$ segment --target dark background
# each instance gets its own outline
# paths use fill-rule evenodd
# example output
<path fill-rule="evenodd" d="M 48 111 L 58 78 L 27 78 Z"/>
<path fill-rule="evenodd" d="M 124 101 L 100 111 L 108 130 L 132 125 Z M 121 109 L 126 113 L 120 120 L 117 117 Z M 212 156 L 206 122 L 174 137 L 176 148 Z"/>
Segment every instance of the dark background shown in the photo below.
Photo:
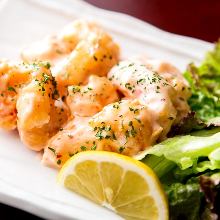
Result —
<path fill-rule="evenodd" d="M 112 10 L 129 14 L 154 25 L 164 30 L 178 34 L 189 36 L 201 39 L 212 42 L 216 41 L 220 36 L 220 0 L 86 0 L 86 1 L 102 8 Z"/>
<path fill-rule="evenodd" d="M 220 36 L 220 0 L 152 0 L 88 0 L 86 1 L 102 8 L 116 11 L 126 13 L 148 22 L 164 30 L 178 34 L 189 36 L 212 42 L 217 41 Z M 0 215 L 2 220 L 26 219 L 33 220 L 40 220 L 40 218 L 29 214 L 20 210 L 6 206 L 0 203 Z"/>

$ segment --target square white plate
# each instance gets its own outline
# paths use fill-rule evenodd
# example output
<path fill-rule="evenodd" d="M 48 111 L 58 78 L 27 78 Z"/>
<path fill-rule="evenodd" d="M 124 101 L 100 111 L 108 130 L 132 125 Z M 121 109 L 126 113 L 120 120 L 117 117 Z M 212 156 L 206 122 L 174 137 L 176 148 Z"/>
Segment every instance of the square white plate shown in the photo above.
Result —
<path fill-rule="evenodd" d="M 24 46 L 29 44 L 33 41 L 41 39 L 44 36 L 59 31 L 66 24 L 79 17 L 94 20 L 101 24 L 115 39 L 120 45 L 122 50 L 122 56 L 126 57 L 141 54 L 170 61 L 183 71 L 189 62 L 200 62 L 204 55 L 205 51 L 211 49 L 213 45 L 203 41 L 167 33 L 139 20 L 126 15 L 99 9 L 79 0 L 0 0 L 0 57 L 18 59 L 20 50 Z M 0 130 L 0 202 L 14 206 L 48 219 L 101 219 L 121 219 L 106 209 L 98 206 L 77 195 L 70 193 L 56 184 L 56 177 L 57 171 L 40 165 L 40 157 L 36 153 L 31 151 L 24 147 L 16 133 L 7 133 Z"/>

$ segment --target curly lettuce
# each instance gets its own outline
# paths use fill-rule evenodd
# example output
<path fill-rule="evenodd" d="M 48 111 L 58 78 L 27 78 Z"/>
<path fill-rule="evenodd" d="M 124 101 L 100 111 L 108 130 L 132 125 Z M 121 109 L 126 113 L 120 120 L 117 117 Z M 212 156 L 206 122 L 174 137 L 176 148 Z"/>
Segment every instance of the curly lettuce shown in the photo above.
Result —
<path fill-rule="evenodd" d="M 166 185 L 164 186 L 168 199 L 169 203 L 170 215 L 170 220 L 192 220 L 199 219 L 201 203 L 203 198 L 203 194 L 200 190 L 199 179 L 197 178 L 191 178 L 185 183 L 174 183 L 170 185 Z M 193 204 L 193 209 L 192 207 Z"/>
<path fill-rule="evenodd" d="M 191 132 L 196 130 L 200 130 L 208 127 L 204 122 L 197 117 L 195 112 L 192 111 L 190 112 L 178 122 L 178 124 L 173 125 L 170 131 L 167 136 L 169 137 L 173 137 L 177 135 L 189 134 Z"/>
<path fill-rule="evenodd" d="M 190 135 L 180 136 L 169 138 L 149 149 L 145 153 L 145 157 L 141 161 L 151 167 L 158 176 L 163 185 L 168 198 L 170 209 L 170 219 L 174 220 L 178 220 L 182 219 L 187 220 L 192 220 L 196 219 L 200 220 L 207 219 L 214 220 L 213 216 L 219 216 L 218 212 L 219 208 L 217 204 L 219 204 L 220 186 L 220 127 L 209 130 L 203 130 L 191 133 Z M 217 177 L 218 181 L 211 180 L 209 177 L 213 176 Z M 209 176 L 206 178 L 203 176 Z"/>
<path fill-rule="evenodd" d="M 206 122 L 219 125 L 220 117 L 220 40 L 215 46 L 213 51 L 207 53 L 206 57 L 201 65 L 198 67 L 193 64 L 189 64 L 187 71 L 183 74 L 189 83 L 192 92 L 192 96 L 188 101 L 191 109 L 197 113 L 197 116 Z"/>
<path fill-rule="evenodd" d="M 189 178 L 185 183 L 177 182 L 168 185 L 166 184 L 164 185 L 165 191 L 167 195 L 169 203 L 170 215 L 170 220 L 217 220 L 220 215 L 220 203 L 219 205 L 220 199 L 220 172 L 215 174 L 208 174 Z"/>
<path fill-rule="evenodd" d="M 141 161 L 151 167 L 160 179 L 163 185 L 169 201 L 170 215 L 170 220 L 196 220 L 215 220 L 220 218 L 220 164 L 220 72 L 220 40 L 212 52 L 207 53 L 206 57 L 201 65 L 198 67 L 193 64 L 189 65 L 187 70 L 184 75 L 188 81 L 192 92 L 192 96 L 188 101 L 192 111 L 177 125 L 173 126 L 169 134 L 170 138 L 152 147 L 145 152 L 145 156 Z M 211 125 L 217 126 L 217 128 L 211 129 Z M 201 130 L 196 132 L 190 133 L 194 130 Z"/>

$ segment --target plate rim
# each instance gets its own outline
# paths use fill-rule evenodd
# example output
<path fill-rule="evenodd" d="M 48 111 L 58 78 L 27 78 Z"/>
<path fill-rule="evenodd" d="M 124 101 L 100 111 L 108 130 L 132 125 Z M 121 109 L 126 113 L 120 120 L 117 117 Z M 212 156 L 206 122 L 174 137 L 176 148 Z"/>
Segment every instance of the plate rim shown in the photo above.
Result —
<path fill-rule="evenodd" d="M 102 16 L 103 20 L 102 24 L 106 24 L 107 19 L 108 21 L 108 28 L 115 29 L 114 24 L 117 21 L 122 23 L 126 21 L 137 27 L 139 32 L 141 28 L 152 30 L 152 36 L 161 33 L 164 39 L 159 42 L 161 46 L 167 39 L 172 38 L 175 42 L 175 44 L 186 44 L 190 47 L 197 48 L 198 51 L 203 51 L 212 48 L 214 44 L 198 39 L 186 36 L 179 35 L 162 30 L 146 22 L 132 16 L 121 13 L 99 8 L 81 0 L 52 0 L 54 1 L 46 0 L 43 1 L 39 0 L 21 0 L 28 2 L 43 5 L 50 8 L 54 10 L 61 5 L 62 5 L 63 12 L 67 6 L 65 5 L 74 4 L 75 8 L 71 9 L 77 11 L 77 8 L 81 8 L 83 7 L 88 15 L 84 15 L 81 17 L 86 16 L 91 17 L 95 14 Z M 44 218 L 59 219 L 73 219 L 68 216 L 59 212 L 49 210 L 41 205 L 37 205 L 35 201 L 28 201 L 27 196 L 23 195 L 30 193 L 19 188 L 11 185 L 6 186 L 6 184 L 0 177 L 0 201 L 7 205 L 12 206 L 31 213 Z M 10 193 L 7 192 L 7 190 L 15 190 L 18 192 L 15 197 Z M 195 53 L 192 59 L 202 60 L 200 59 L 202 58 Z M 128 28 L 124 28 L 120 33 L 126 29 L 127 37 L 129 32 Z M 74 217 L 74 219 L 84 219 L 88 219 L 89 218 Z M 7 3 L 7 1 L 3 1 L 3 6 Z M 108 18 L 113 16 L 113 17 L 109 22 Z M 4 7 L 1 7 L 0 10 L 4 10 Z M 152 41 L 152 37 L 147 40 Z M 40 195 L 34 195 L 40 198 Z M 178 46 L 176 50 L 180 50 Z M 169 45 L 172 49 L 174 47 Z M 115 31 L 120 31 L 119 29 Z M 201 50 L 199 49 L 201 46 Z M 88 213 L 88 217 L 90 217 Z M 30 204 L 26 205 L 23 204 Z M 58 9 L 61 10 L 61 8 Z"/>

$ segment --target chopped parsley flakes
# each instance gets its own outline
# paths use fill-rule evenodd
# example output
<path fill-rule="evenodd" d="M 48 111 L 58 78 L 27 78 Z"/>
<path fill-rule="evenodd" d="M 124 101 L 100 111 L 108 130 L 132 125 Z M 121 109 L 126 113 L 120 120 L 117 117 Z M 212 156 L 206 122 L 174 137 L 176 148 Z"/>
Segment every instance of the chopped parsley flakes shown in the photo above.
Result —
<path fill-rule="evenodd" d="M 82 146 L 80 147 L 82 151 L 86 151 L 87 149 L 87 147 L 86 146 Z"/>
<path fill-rule="evenodd" d="M 16 91 L 14 87 L 10 86 L 8 87 L 8 91 L 12 91 L 16 93 Z"/>
<path fill-rule="evenodd" d="M 119 148 L 119 153 L 122 153 L 125 149 L 126 148 L 122 146 L 120 147 Z"/>
<path fill-rule="evenodd" d="M 105 139 L 117 140 L 116 139 L 115 133 L 112 130 L 111 125 L 107 125 L 107 127 L 104 122 L 100 123 L 103 125 L 99 127 L 100 126 L 97 126 L 92 130 L 96 131 L 95 137 L 100 140 Z"/>
<path fill-rule="evenodd" d="M 54 148 L 50 147 L 47 148 L 54 153 L 56 156 L 56 152 Z"/>

